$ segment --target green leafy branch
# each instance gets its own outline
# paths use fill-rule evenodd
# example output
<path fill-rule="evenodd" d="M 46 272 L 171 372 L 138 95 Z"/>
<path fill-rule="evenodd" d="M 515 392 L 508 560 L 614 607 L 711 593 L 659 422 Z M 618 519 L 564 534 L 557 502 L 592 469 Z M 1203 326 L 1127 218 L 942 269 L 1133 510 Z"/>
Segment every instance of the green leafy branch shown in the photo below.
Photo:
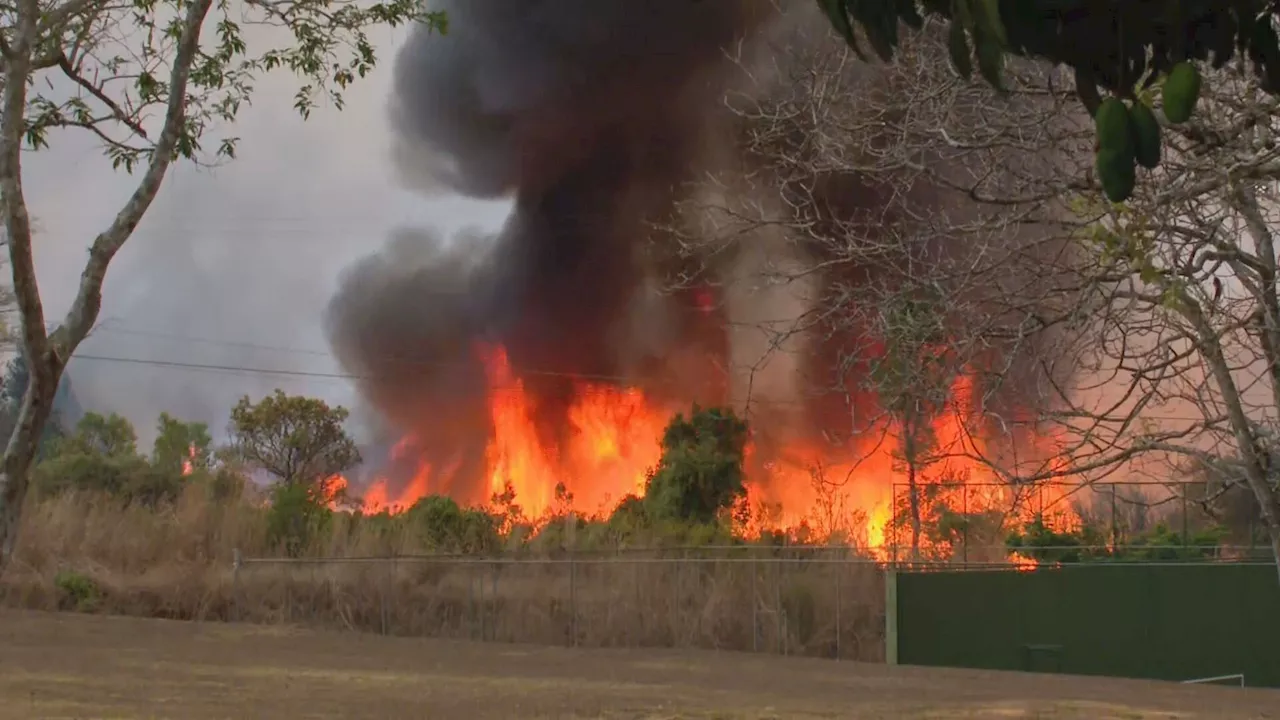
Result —
<path fill-rule="evenodd" d="M 214 162 L 235 157 L 238 137 L 221 137 L 210 151 L 205 148 L 208 134 L 218 126 L 230 126 L 249 102 L 257 81 L 266 73 L 285 69 L 299 80 L 292 105 L 305 118 L 322 102 L 342 109 L 344 92 L 355 80 L 365 77 L 378 61 L 369 28 L 420 22 L 440 33 L 446 30 L 446 17 L 439 11 L 424 11 L 416 0 L 391 0 L 371 3 L 345 0 L 217 0 L 189 73 L 183 122 L 172 157 L 197 162 Z M 47 75 L 46 82 L 35 82 L 27 104 L 25 142 L 32 149 L 48 148 L 50 132 L 60 129 L 82 129 L 99 138 L 114 167 L 130 171 L 146 165 L 155 149 L 158 130 L 155 120 L 169 101 L 168 78 L 183 29 L 183 13 L 191 0 L 136 0 L 102 3 L 67 0 L 44 13 L 35 66 L 36 75 Z"/>
<path fill-rule="evenodd" d="M 952 64 L 960 75 L 970 77 L 975 63 L 984 80 L 998 90 L 1003 88 L 1002 71 L 1007 53 L 1044 60 L 1074 69 L 1077 96 L 1095 117 L 1104 106 L 1103 92 L 1124 105 L 1127 130 L 1121 132 L 1115 103 L 1099 123 L 1098 174 L 1107 198 L 1122 203 L 1132 193 L 1134 166 L 1158 167 L 1161 126 L 1150 117 L 1152 86 L 1163 87 L 1162 108 L 1166 121 L 1177 125 L 1190 121 L 1200 91 L 1200 63 L 1220 68 L 1238 57 L 1248 62 L 1266 93 L 1280 94 L 1280 40 L 1276 32 L 1276 5 L 1269 0 L 1165 0 L 1159 3 L 1119 2 L 1101 3 L 1088 0 L 901 0 L 817 0 L 836 30 L 862 58 L 859 33 L 883 61 L 891 61 L 900 43 L 899 24 L 920 29 L 928 15 L 949 21 L 948 39 Z"/>

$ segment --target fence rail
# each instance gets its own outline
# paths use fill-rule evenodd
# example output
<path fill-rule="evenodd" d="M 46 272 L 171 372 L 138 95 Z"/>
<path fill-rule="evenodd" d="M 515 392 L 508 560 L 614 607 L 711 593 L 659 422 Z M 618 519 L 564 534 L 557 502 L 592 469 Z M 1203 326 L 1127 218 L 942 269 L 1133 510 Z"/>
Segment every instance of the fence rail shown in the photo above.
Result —
<path fill-rule="evenodd" d="M 1181 681 L 1181 684 L 1212 684 L 1229 681 L 1233 681 L 1233 684 L 1238 684 L 1239 687 L 1246 687 L 1245 675 L 1242 673 L 1235 673 L 1210 677 L 1193 679 Z"/>
<path fill-rule="evenodd" d="M 811 546 L 727 546 L 602 553 L 567 552 L 550 556 L 483 556 L 425 555 L 330 557 L 246 557 L 235 551 L 230 576 L 233 620 L 303 624 L 389 634 L 575 646 L 694 647 L 874 661 L 885 660 L 887 571 L 1007 570 L 1026 561 L 980 563 L 922 559 L 915 562 L 879 558 L 851 547 Z M 1184 546 L 1134 546 L 1132 550 L 1175 553 L 1169 558 L 1114 560 L 1127 566 L 1230 564 L 1268 564 L 1275 561 L 1243 557 L 1243 548 L 1217 548 L 1214 554 L 1183 556 Z M 1039 552 L 1083 549 L 1077 546 L 1035 548 Z"/>
<path fill-rule="evenodd" d="M 956 482 L 892 483 L 892 510 L 886 530 L 886 543 L 895 557 L 910 556 L 914 537 L 929 540 L 944 539 L 959 560 L 982 555 L 983 547 L 1000 542 L 1007 531 L 1018 528 L 1030 518 L 1039 518 L 1052 525 L 1059 521 L 1080 522 L 1106 538 L 1110 545 L 1123 546 L 1159 528 L 1180 537 L 1180 547 L 1196 548 L 1195 531 L 1219 523 L 1201 508 L 1201 502 L 1222 495 L 1221 490 L 1201 481 L 1118 480 L 1081 483 L 1067 480 L 1051 480 L 1025 484 L 961 480 Z M 1265 527 L 1255 512 L 1232 530 L 1233 540 L 1247 542 L 1237 547 L 1249 555 L 1270 553 Z M 962 518 L 962 522 L 942 522 L 945 516 Z"/>

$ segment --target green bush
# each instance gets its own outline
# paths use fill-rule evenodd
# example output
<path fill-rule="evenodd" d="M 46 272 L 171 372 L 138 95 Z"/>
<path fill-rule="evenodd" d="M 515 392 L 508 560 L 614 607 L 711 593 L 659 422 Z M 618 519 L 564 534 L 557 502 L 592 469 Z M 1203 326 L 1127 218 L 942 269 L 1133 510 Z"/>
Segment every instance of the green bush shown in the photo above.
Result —
<path fill-rule="evenodd" d="M 748 426 L 729 409 L 714 408 L 702 409 L 695 405 L 689 419 L 678 413 L 665 430 L 662 440 L 662 455 L 657 467 L 647 480 L 644 501 L 647 516 L 654 520 L 679 521 L 697 524 L 713 524 L 746 494 L 744 465 Z"/>
<path fill-rule="evenodd" d="M 283 548 L 290 557 L 297 557 L 313 538 L 327 531 L 333 515 L 324 498 L 312 487 L 303 484 L 279 483 L 272 488 L 270 495 L 270 505 L 267 515 L 267 538 L 269 543 Z"/>
<path fill-rule="evenodd" d="M 111 456 L 77 451 L 69 453 L 62 453 L 40 463 L 33 470 L 32 485 L 39 495 L 48 496 L 70 491 L 83 491 L 104 493 L 130 504 L 136 503 L 152 506 L 173 502 L 181 493 L 184 481 L 183 476 L 153 467 L 146 459 L 136 455 Z"/>
<path fill-rule="evenodd" d="M 405 513 L 404 521 L 430 548 L 447 552 L 476 553 L 492 552 L 500 548 L 501 542 L 498 520 L 482 510 L 461 508 L 453 499 L 444 496 L 430 495 L 420 499 Z"/>
<path fill-rule="evenodd" d="M 1087 524 L 1071 532 L 1058 532 L 1048 528 L 1042 518 L 1036 518 L 1008 536 L 1007 547 L 1043 562 L 1068 563 L 1110 561 L 1164 561 L 1213 557 L 1226 534 L 1220 526 L 1212 526 L 1184 534 L 1171 530 L 1165 523 L 1159 523 L 1151 531 L 1124 540 L 1121 547 L 1110 549 L 1106 533 Z"/>
<path fill-rule="evenodd" d="M 212 470 L 197 470 L 189 477 L 189 482 L 203 484 L 206 488 L 210 499 L 217 504 L 240 498 L 243 494 L 246 482 L 245 476 L 239 472 L 226 467 L 220 467 Z"/>
<path fill-rule="evenodd" d="M 58 594 L 58 607 L 63 610 L 74 610 L 80 612 L 90 612 L 96 608 L 101 598 L 101 593 L 97 583 L 87 576 L 77 572 L 66 570 L 58 572 L 53 581 Z"/>

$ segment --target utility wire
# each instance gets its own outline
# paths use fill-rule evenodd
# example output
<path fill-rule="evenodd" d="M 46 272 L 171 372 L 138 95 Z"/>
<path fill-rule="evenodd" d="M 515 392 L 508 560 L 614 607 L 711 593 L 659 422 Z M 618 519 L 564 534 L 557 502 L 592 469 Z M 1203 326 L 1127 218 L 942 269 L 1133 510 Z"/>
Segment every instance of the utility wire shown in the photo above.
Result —
<path fill-rule="evenodd" d="M 347 373 L 266 368 L 124 357 L 111 357 L 77 353 L 72 358 L 106 362 L 131 363 L 201 371 L 279 376 L 341 381 L 378 380 L 380 376 Z M 336 355 L 329 351 L 272 345 L 240 341 L 222 340 L 129 328 L 108 322 L 95 329 L 95 333 L 138 336 L 223 347 L 232 347 L 328 358 L 337 361 Z M 634 382 L 634 378 L 603 374 L 585 374 L 512 367 L 512 374 L 521 377 L 535 376 L 568 378 L 585 382 L 614 383 L 624 386 Z M 373 359 L 431 369 L 452 369 L 459 366 L 437 361 L 394 356 L 380 356 Z M 804 401 L 757 398 L 751 402 L 767 405 L 799 405 Z M 1157 419 L 1179 422 L 1203 422 L 1205 417 L 1162 416 Z M 521 389 L 513 385 L 509 388 L 495 388 L 515 390 Z"/>
<path fill-rule="evenodd" d="M 352 381 L 385 379 L 375 375 L 365 375 L 350 373 L 255 367 L 225 364 L 190 362 L 132 357 L 110 356 L 78 353 L 72 356 L 73 360 L 140 365 L 185 370 L 299 378 L 306 379 Z M 589 383 L 593 379 L 599 381 L 603 379 L 623 383 L 632 381 L 618 376 L 586 376 L 565 372 L 543 371 L 530 374 L 578 380 Z M 753 398 L 750 404 L 788 406 L 804 405 L 804 400 Z M 610 395 L 628 387 L 614 388 L 588 384 L 579 391 L 585 395 Z M 507 385 L 491 385 L 487 388 L 493 391 L 514 392 L 523 391 L 523 385 L 517 382 Z M 1181 422 L 1204 422 L 1204 417 L 1161 417 L 1157 419 Z M 513 369 L 512 373 L 518 376 L 524 374 Z M 449 367 L 442 364 L 435 364 L 434 367 Z"/>

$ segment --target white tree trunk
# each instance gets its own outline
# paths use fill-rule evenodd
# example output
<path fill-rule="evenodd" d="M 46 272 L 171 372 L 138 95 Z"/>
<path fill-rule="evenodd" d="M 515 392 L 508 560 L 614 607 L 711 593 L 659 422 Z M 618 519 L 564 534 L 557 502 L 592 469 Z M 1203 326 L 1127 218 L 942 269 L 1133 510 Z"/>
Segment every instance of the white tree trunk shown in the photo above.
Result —
<path fill-rule="evenodd" d="M 22 160 L 28 87 L 36 65 L 32 56 L 42 42 L 59 42 L 58 38 L 40 38 L 41 7 L 38 0 L 22 0 L 16 10 L 11 35 L 3 59 L 3 94 L 0 98 L 0 197 L 4 226 L 8 239 L 14 290 L 21 318 L 21 340 L 31 375 L 17 423 L 0 462 L 0 576 L 13 558 L 29 483 L 29 474 L 67 361 L 95 324 L 101 307 L 102 289 L 109 263 L 132 233 L 153 202 L 172 163 L 184 124 L 191 67 L 198 54 L 201 28 L 211 6 L 211 0 L 197 0 L 186 7 L 180 39 L 173 54 L 164 121 L 147 166 L 134 191 L 108 227 L 93 240 L 73 305 L 56 331 L 48 334 L 34 266 L 30 217 L 22 188 Z"/>
<path fill-rule="evenodd" d="M 1243 404 L 1240 391 L 1224 353 L 1218 336 L 1199 306 L 1183 294 L 1177 306 L 1179 311 L 1193 326 L 1198 336 L 1200 356 L 1205 362 L 1221 396 L 1245 470 L 1246 480 L 1258 503 L 1263 521 L 1267 529 L 1279 581 L 1280 577 L 1280 492 L 1271 486 L 1271 480 L 1266 473 L 1267 461 L 1259 453 L 1254 432 Z"/>

